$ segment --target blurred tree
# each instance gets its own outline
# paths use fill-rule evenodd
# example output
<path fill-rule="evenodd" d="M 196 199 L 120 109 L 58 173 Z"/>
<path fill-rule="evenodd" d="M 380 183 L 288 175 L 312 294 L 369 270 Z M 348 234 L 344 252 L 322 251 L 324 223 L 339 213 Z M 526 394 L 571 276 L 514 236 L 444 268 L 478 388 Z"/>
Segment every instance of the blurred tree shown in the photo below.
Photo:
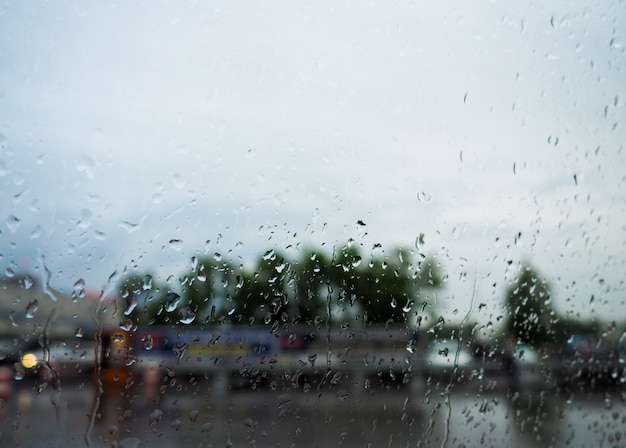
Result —
<path fill-rule="evenodd" d="M 295 322 L 306 323 L 318 322 L 327 319 L 327 300 L 329 296 L 331 263 L 330 259 L 321 252 L 315 250 L 309 249 L 303 251 L 301 258 L 292 264 L 292 269 L 294 289 L 294 298 L 289 302 Z"/>
<path fill-rule="evenodd" d="M 163 306 L 166 297 L 169 292 L 168 288 L 155 282 L 152 273 L 133 273 L 124 277 L 117 285 L 117 289 L 124 302 L 124 315 L 132 319 L 136 325 L 143 325 L 162 324 L 170 321 Z"/>
<path fill-rule="evenodd" d="M 219 257 L 192 259 L 191 269 L 180 278 L 182 298 L 166 287 L 154 284 L 151 274 L 132 273 L 119 283 L 119 292 L 131 308 L 130 312 L 137 324 L 175 324 L 180 322 L 195 324 L 228 322 L 245 324 L 279 322 L 318 324 L 325 321 L 342 322 L 361 318 L 365 323 L 406 323 L 423 299 L 420 294 L 426 289 L 439 287 L 443 281 L 438 264 L 431 258 L 415 260 L 416 255 L 397 247 L 385 253 L 379 245 L 375 245 L 368 262 L 364 260 L 357 246 L 350 242 L 335 249 L 332 258 L 315 249 L 303 250 L 299 259 L 291 261 L 283 254 L 275 250 L 266 251 L 251 268 L 245 269 Z"/>
<path fill-rule="evenodd" d="M 236 322 L 255 323 L 269 323 L 277 319 L 285 321 L 288 319 L 288 314 L 284 315 L 288 309 L 288 304 L 293 295 L 288 281 L 291 265 L 283 255 L 273 250 L 268 250 L 257 261 L 252 271 L 243 271 L 240 277 L 240 284 L 232 297 L 234 307 L 233 312 Z"/>
<path fill-rule="evenodd" d="M 425 290 L 439 288 L 443 283 L 443 277 L 439 266 L 433 258 L 426 258 L 417 262 L 411 253 L 403 248 L 393 248 L 386 257 L 374 256 L 360 275 L 359 285 L 359 293 L 365 320 L 368 322 L 393 324 L 406 323 L 422 303 L 423 299 L 422 295 Z"/>
<path fill-rule="evenodd" d="M 551 293 L 549 285 L 545 279 L 541 277 L 537 271 L 528 264 L 524 263 L 516 281 L 508 290 L 506 294 L 506 305 L 508 313 L 505 324 L 507 334 L 513 336 L 518 343 L 530 345 L 536 348 L 546 343 L 556 343 L 552 324 L 558 319 L 550 303 L 551 299 Z"/>

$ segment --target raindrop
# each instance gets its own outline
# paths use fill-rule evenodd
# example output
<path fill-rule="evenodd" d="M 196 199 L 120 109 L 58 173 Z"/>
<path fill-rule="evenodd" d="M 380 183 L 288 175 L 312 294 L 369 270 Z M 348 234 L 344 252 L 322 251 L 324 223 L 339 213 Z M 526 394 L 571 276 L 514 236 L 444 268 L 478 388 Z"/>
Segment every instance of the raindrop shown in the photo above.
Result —
<path fill-rule="evenodd" d="M 177 431 L 181 428 L 182 424 L 182 421 L 179 419 L 175 419 L 170 426 L 173 429 Z"/>
<path fill-rule="evenodd" d="M 127 318 L 127 319 L 122 320 L 119 325 L 122 330 L 126 331 L 130 331 L 133 329 L 134 325 L 134 323 L 132 319 L 131 318 Z"/>
<path fill-rule="evenodd" d="M 84 336 L 84 329 L 80 327 L 77 327 L 75 331 L 75 337 L 78 338 L 83 338 Z"/>
<path fill-rule="evenodd" d="M 213 257 L 215 261 L 220 262 L 222 259 L 222 255 L 220 253 L 216 252 L 215 252 Z"/>
<path fill-rule="evenodd" d="M 153 346 L 153 339 L 151 335 L 149 333 L 145 338 L 144 343 L 144 347 L 146 351 L 152 350 Z"/>
<path fill-rule="evenodd" d="M 317 358 L 317 354 L 313 353 L 308 355 L 308 360 L 312 367 L 313 367 Z"/>
<path fill-rule="evenodd" d="M 25 370 L 21 363 L 17 362 L 13 364 L 13 375 L 14 379 L 19 381 L 23 379 L 25 375 Z"/>
<path fill-rule="evenodd" d="M 34 213 L 38 213 L 40 210 L 40 201 L 37 199 L 33 199 L 33 201 L 31 201 L 30 208 L 30 210 L 34 212 Z"/>
<path fill-rule="evenodd" d="M 196 314 L 191 308 L 187 306 L 179 310 L 180 322 L 180 323 L 185 324 L 189 324 L 193 322 L 196 316 Z"/>
<path fill-rule="evenodd" d="M 200 265 L 199 271 L 198 272 L 197 277 L 200 282 L 205 282 L 207 277 L 206 276 L 205 269 L 204 265 Z"/>
<path fill-rule="evenodd" d="M 183 241 L 180 239 L 170 239 L 168 245 L 169 243 L 169 247 L 173 249 L 178 251 L 182 249 Z"/>
<path fill-rule="evenodd" d="M 153 280 L 151 275 L 145 275 L 143 279 L 143 290 L 149 290 L 152 288 L 152 284 Z"/>
<path fill-rule="evenodd" d="M 94 178 L 96 164 L 94 160 L 90 157 L 86 155 L 80 155 L 76 164 L 76 168 L 78 171 L 83 173 L 90 179 Z"/>
<path fill-rule="evenodd" d="M 74 294 L 75 293 L 77 297 L 82 298 L 85 296 L 85 283 L 84 279 L 80 278 L 82 279 L 77 280 L 73 286 L 74 290 Z"/>
<path fill-rule="evenodd" d="M 163 412 L 159 409 L 155 409 L 150 415 L 149 418 L 151 427 L 157 424 L 161 421 L 161 420 L 163 416 Z"/>
<path fill-rule="evenodd" d="M 14 215 L 9 215 L 6 222 L 7 226 L 12 233 L 15 233 L 19 227 L 21 223 L 20 219 Z"/>
<path fill-rule="evenodd" d="M 171 312 L 174 311 L 180 302 L 181 297 L 177 294 L 172 292 L 167 294 L 165 298 L 166 310 L 167 312 Z"/>
<path fill-rule="evenodd" d="M 172 349 L 175 355 L 176 359 L 176 363 L 179 364 L 181 359 L 184 357 L 188 349 L 188 344 L 186 343 L 177 343 Z"/>
<path fill-rule="evenodd" d="M 13 327 L 18 327 L 19 325 L 16 319 L 15 312 L 16 311 L 11 311 L 9 314 L 9 319 Z"/>
<path fill-rule="evenodd" d="M 5 271 L 5 275 L 10 278 L 14 277 L 15 276 L 15 272 L 14 271 L 11 267 L 7 267 Z"/>
<path fill-rule="evenodd" d="M 124 315 L 128 316 L 134 311 L 138 304 L 136 297 L 134 295 L 130 295 L 128 301 L 128 305 L 124 311 Z"/>
<path fill-rule="evenodd" d="M 239 289 L 243 287 L 244 281 L 242 277 L 241 276 L 237 276 L 236 279 L 236 288 Z"/>
<path fill-rule="evenodd" d="M 275 258 L 275 254 L 273 250 L 267 250 L 263 256 L 263 260 L 267 261 L 271 259 L 272 260 L 276 259 Z"/>
<path fill-rule="evenodd" d="M 38 300 L 34 299 L 28 303 L 27 308 L 26 306 L 25 317 L 28 319 L 32 319 L 38 309 L 39 305 Z"/>
<path fill-rule="evenodd" d="M 196 256 L 192 256 L 191 261 L 191 269 L 194 270 L 197 268 L 198 262 L 198 258 Z"/>
<path fill-rule="evenodd" d="M 353 261 L 352 264 L 352 265 L 354 268 L 358 267 L 361 263 L 362 262 L 362 258 L 360 256 L 356 256 Z"/>
<path fill-rule="evenodd" d="M 402 309 L 403 312 L 406 313 L 410 312 L 414 304 L 414 301 L 410 299 L 407 299 L 407 303 L 405 305 Z"/>
<path fill-rule="evenodd" d="M 342 373 L 340 372 L 336 372 L 333 376 L 330 381 L 330 384 L 335 385 L 337 385 L 340 381 L 342 377 Z"/>
<path fill-rule="evenodd" d="M 275 270 L 279 273 L 283 273 L 281 272 L 285 269 L 286 265 L 285 263 L 281 263 L 281 264 L 276 265 Z"/>
<path fill-rule="evenodd" d="M 42 230 L 41 226 L 37 225 L 32 231 L 30 237 L 32 239 L 36 239 L 40 237 L 42 232 Z"/>
<path fill-rule="evenodd" d="M 190 413 L 189 418 L 192 423 L 195 423 L 197 420 L 199 415 L 199 411 L 194 409 Z"/>
<path fill-rule="evenodd" d="M 24 289 L 30 289 L 34 284 L 34 279 L 28 275 L 25 275 L 22 281 L 23 281 L 23 285 Z"/>
<path fill-rule="evenodd" d="M 395 298 L 396 297 L 392 297 L 390 305 L 391 305 L 391 307 L 395 309 L 397 306 L 397 302 Z"/>

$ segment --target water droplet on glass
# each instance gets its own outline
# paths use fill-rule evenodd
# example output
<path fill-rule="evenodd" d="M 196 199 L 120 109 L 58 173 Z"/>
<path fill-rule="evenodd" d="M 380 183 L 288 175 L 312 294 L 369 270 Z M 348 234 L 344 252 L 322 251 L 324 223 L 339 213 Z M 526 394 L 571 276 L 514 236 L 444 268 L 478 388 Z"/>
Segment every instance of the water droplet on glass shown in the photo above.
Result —
<path fill-rule="evenodd" d="M 192 423 L 195 423 L 197 420 L 199 415 L 199 411 L 194 409 L 190 413 L 189 418 Z"/>
<path fill-rule="evenodd" d="M 153 346 L 153 340 L 152 335 L 148 334 L 145 338 L 144 343 L 144 347 L 146 351 L 152 350 Z"/>
<path fill-rule="evenodd" d="M 340 372 L 336 372 L 333 376 L 330 381 L 330 384 L 335 385 L 337 385 L 340 381 L 342 377 L 342 373 Z"/>
<path fill-rule="evenodd" d="M 37 225 L 32 231 L 30 237 L 32 239 L 36 239 L 40 237 L 42 232 L 42 230 L 41 226 Z"/>
<path fill-rule="evenodd" d="M 39 307 L 39 305 L 38 300 L 34 299 L 35 300 L 30 301 L 27 306 L 25 312 L 25 316 L 27 319 L 31 319 L 35 317 L 34 316 Z"/>
<path fill-rule="evenodd" d="M 196 256 L 192 256 L 191 259 L 191 269 L 194 270 L 197 268 L 198 262 L 198 258 Z"/>
<path fill-rule="evenodd" d="M 136 308 L 138 304 L 136 297 L 134 295 L 130 295 L 128 299 L 128 305 L 124 311 L 124 314 L 127 316 L 131 314 Z"/>
<path fill-rule="evenodd" d="M 176 359 L 176 363 L 179 364 L 181 359 L 184 357 L 188 349 L 188 344 L 186 343 L 177 343 L 172 349 L 175 355 Z"/>
<path fill-rule="evenodd" d="M 13 327 L 18 327 L 19 325 L 16 319 L 16 315 L 14 310 L 9 312 L 9 319 Z"/>
<path fill-rule="evenodd" d="M 127 318 L 127 319 L 122 320 L 119 325 L 122 330 L 126 331 L 130 331 L 133 329 L 134 325 L 134 323 L 132 319 L 131 318 Z"/>
<path fill-rule="evenodd" d="M 13 364 L 13 375 L 14 379 L 19 381 L 23 379 L 25 375 L 25 370 L 21 363 L 17 362 Z"/>
<path fill-rule="evenodd" d="M 215 261 L 220 262 L 222 259 L 222 255 L 220 253 L 216 252 L 215 252 L 213 257 Z"/>
<path fill-rule="evenodd" d="M 279 273 L 283 273 L 281 272 L 285 269 L 286 265 L 285 263 L 281 263 L 277 265 L 276 264 L 275 270 Z"/>
<path fill-rule="evenodd" d="M 9 229 L 12 233 L 15 233 L 19 227 L 21 223 L 20 219 L 14 215 L 10 215 L 7 219 L 6 224 Z"/>
<path fill-rule="evenodd" d="M 85 283 L 84 279 L 81 278 L 75 282 L 73 287 L 78 296 L 82 298 L 85 294 Z"/>
<path fill-rule="evenodd" d="M 77 171 L 84 173 L 90 180 L 94 177 L 96 165 L 95 161 L 90 157 L 86 155 L 80 155 L 77 160 L 76 167 Z"/>
<path fill-rule="evenodd" d="M 15 272 L 11 267 L 7 267 L 5 271 L 5 275 L 10 278 L 14 277 L 15 276 Z"/>
<path fill-rule="evenodd" d="M 196 313 L 189 307 L 185 307 L 179 310 L 180 322 L 180 323 L 185 324 L 189 324 L 193 322 L 196 316 Z"/>
<path fill-rule="evenodd" d="M 143 287 L 142 285 L 143 290 L 150 290 L 152 287 L 152 282 L 153 280 L 151 275 L 145 275 L 143 279 Z"/>
<path fill-rule="evenodd" d="M 168 293 L 165 298 L 166 310 L 167 312 L 171 312 L 174 311 L 180 302 L 181 297 L 178 294 L 174 293 Z"/>
<path fill-rule="evenodd" d="M 155 409 L 149 416 L 150 424 L 152 426 L 158 424 L 161 420 L 163 416 L 163 412 L 159 409 Z"/>
<path fill-rule="evenodd" d="M 31 276 L 27 275 L 25 275 L 22 280 L 22 284 L 24 289 L 30 289 L 34 284 L 34 280 Z"/>
<path fill-rule="evenodd" d="M 183 241 L 180 239 L 172 239 L 170 240 L 169 241 L 169 247 L 175 250 L 179 251 L 181 250 L 183 245 Z"/>
<path fill-rule="evenodd" d="M 80 327 L 77 327 L 75 331 L 75 337 L 78 338 L 83 338 L 84 336 L 84 329 Z"/>
<path fill-rule="evenodd" d="M 397 299 L 396 301 L 395 297 L 392 297 L 390 305 L 391 305 L 391 307 L 395 309 L 397 306 Z"/>
<path fill-rule="evenodd" d="M 264 253 L 263 258 L 266 261 L 271 260 L 269 259 L 274 260 L 275 258 L 275 254 L 273 250 L 269 250 Z"/>
<path fill-rule="evenodd" d="M 38 213 L 40 210 L 41 209 L 40 202 L 38 199 L 33 199 L 30 204 L 30 210 L 34 212 L 34 213 Z"/>
<path fill-rule="evenodd" d="M 238 275 L 237 277 L 236 275 L 236 288 L 238 288 L 238 289 L 243 287 L 244 281 L 242 277 Z"/>
<path fill-rule="evenodd" d="M 201 265 L 198 272 L 197 277 L 200 282 L 205 282 L 206 280 L 206 274 L 204 265 Z"/>
<path fill-rule="evenodd" d="M 179 419 L 175 419 L 170 426 L 173 429 L 177 431 L 181 428 L 182 424 L 182 421 Z"/>

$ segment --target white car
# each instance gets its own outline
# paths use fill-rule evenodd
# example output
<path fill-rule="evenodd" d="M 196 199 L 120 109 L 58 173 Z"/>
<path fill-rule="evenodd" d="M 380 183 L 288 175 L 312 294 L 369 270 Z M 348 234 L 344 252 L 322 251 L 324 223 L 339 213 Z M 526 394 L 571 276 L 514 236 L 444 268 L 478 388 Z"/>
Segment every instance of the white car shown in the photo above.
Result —
<path fill-rule="evenodd" d="M 463 346 L 459 347 L 459 342 L 454 340 L 450 341 L 439 341 L 431 343 L 428 348 L 426 357 L 427 365 L 435 368 L 456 367 L 464 367 L 470 364 L 473 359 L 471 354 L 467 348 Z"/>

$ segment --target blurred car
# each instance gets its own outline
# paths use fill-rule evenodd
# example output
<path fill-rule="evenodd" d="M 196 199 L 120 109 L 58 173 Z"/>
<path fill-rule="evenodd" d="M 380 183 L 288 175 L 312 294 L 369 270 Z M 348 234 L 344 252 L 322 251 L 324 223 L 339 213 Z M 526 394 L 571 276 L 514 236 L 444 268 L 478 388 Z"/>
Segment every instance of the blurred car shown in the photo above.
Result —
<path fill-rule="evenodd" d="M 430 344 L 427 350 L 426 359 L 428 365 L 433 368 L 460 367 L 466 367 L 470 365 L 473 360 L 473 358 L 469 350 L 465 347 L 459 347 L 459 342 L 452 340 L 450 341 L 438 341 Z"/>

